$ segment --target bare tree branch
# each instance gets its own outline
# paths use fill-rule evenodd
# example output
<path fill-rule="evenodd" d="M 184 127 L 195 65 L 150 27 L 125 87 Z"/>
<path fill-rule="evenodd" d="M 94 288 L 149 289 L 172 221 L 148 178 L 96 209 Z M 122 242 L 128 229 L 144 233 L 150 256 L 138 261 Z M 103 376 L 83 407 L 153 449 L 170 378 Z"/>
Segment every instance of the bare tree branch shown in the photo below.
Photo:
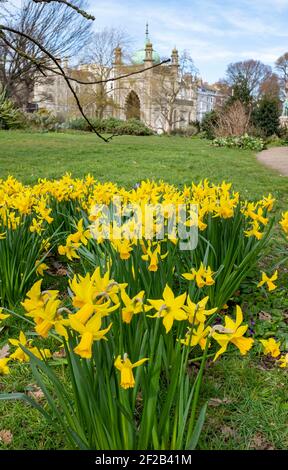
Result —
<path fill-rule="evenodd" d="M 95 17 L 94 16 L 89 14 L 85 11 L 77 7 L 77 6 L 66 0 L 33 0 L 34 3 L 60 3 L 65 5 L 73 9 L 74 10 L 79 14 L 88 20 L 90 20 L 94 21 L 95 19 Z"/>
<path fill-rule="evenodd" d="M 64 70 L 57 59 L 47 50 L 35 39 L 23 32 L 18 31 L 12 28 L 6 27 L 0 24 L 0 30 L 5 37 L 4 31 L 8 31 L 21 36 L 27 39 L 32 42 L 54 63 L 61 73 L 65 81 L 75 100 L 79 110 L 81 114 L 88 124 L 91 130 L 100 138 L 107 143 L 109 140 L 102 136 L 93 125 L 89 119 L 85 114 L 82 107 L 78 97 L 71 84 L 69 80 L 66 76 Z"/>

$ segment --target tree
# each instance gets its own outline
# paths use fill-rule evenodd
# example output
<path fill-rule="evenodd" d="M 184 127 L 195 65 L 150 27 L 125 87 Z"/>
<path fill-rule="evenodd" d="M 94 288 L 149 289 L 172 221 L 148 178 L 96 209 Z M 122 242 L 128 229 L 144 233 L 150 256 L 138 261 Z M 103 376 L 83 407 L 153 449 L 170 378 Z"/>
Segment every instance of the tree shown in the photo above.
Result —
<path fill-rule="evenodd" d="M 259 128 L 266 138 L 270 136 L 278 133 L 280 124 L 279 119 L 280 112 L 279 111 L 279 99 L 272 97 L 268 95 L 264 95 L 255 108 L 252 113 L 251 118 L 251 122 L 256 126 L 254 127 Z"/>
<path fill-rule="evenodd" d="M 247 109 L 247 108 L 240 100 L 232 102 L 229 106 L 224 106 L 217 111 L 217 119 L 214 126 L 213 134 L 217 137 L 238 136 L 242 136 L 247 132 L 250 122 L 251 108 Z"/>
<path fill-rule="evenodd" d="M 239 86 L 243 89 L 245 86 L 247 92 L 251 98 L 251 99 L 258 96 L 260 87 L 263 82 L 272 74 L 272 70 L 270 66 L 264 64 L 260 61 L 252 60 L 253 59 L 229 64 L 226 73 L 226 80 L 227 84 L 234 88 L 235 86 Z"/>
<path fill-rule="evenodd" d="M 233 104 L 233 103 L 238 101 L 247 106 L 247 107 L 251 105 L 252 101 L 252 96 L 247 82 L 244 78 L 239 76 L 237 80 L 234 84 L 231 97 L 228 100 L 226 104 L 227 105 Z"/>
<path fill-rule="evenodd" d="M 281 81 L 287 82 L 288 80 L 288 52 L 285 53 L 277 59 L 275 64 L 276 68 L 279 73 L 280 77 L 283 80 Z"/>
<path fill-rule="evenodd" d="M 90 38 L 91 24 L 87 20 L 63 3 L 54 2 L 38 4 L 29 0 L 25 0 L 21 8 L 5 16 L 7 26 L 14 30 L 25 33 L 32 38 L 36 40 L 56 58 L 76 54 L 85 46 Z M 27 38 L 10 31 L 6 31 L 5 36 L 0 37 L 0 54 L 1 58 L 0 69 L 0 81 L 18 106 L 26 107 L 35 83 L 39 75 L 39 68 L 37 62 L 51 65 L 51 61 L 35 43 Z M 85 8 L 85 0 L 75 0 L 75 5 L 79 8 Z M 14 47 L 9 46 L 7 42 Z"/>
<path fill-rule="evenodd" d="M 278 100 L 280 103 L 280 81 L 278 76 L 274 73 L 272 73 L 269 77 L 261 83 L 259 90 L 260 97 L 268 97 L 272 99 Z"/>
<path fill-rule="evenodd" d="M 88 49 L 85 52 L 85 56 L 82 62 L 87 64 L 92 64 L 94 74 L 101 83 L 86 90 L 82 86 L 80 98 L 84 100 L 86 104 L 94 104 L 96 117 L 100 119 L 104 117 L 106 109 L 115 107 L 112 97 L 113 88 L 107 84 L 107 80 L 111 75 L 113 65 L 115 48 L 120 47 L 122 52 L 122 57 L 127 57 L 130 51 L 129 47 L 131 43 L 131 39 L 126 32 L 115 28 L 106 28 L 101 31 L 94 33 L 91 38 Z"/>
<path fill-rule="evenodd" d="M 162 130 L 170 134 L 176 124 L 182 121 L 181 116 L 176 115 L 177 101 L 181 94 L 183 99 L 184 96 L 189 101 L 193 101 L 195 92 L 196 84 L 197 70 L 192 59 L 187 51 L 183 51 L 180 57 L 179 65 L 173 64 L 169 67 L 169 70 L 164 70 L 158 69 L 155 74 L 154 79 L 152 82 L 152 89 L 150 93 L 152 94 L 154 102 L 158 108 L 163 123 Z"/>

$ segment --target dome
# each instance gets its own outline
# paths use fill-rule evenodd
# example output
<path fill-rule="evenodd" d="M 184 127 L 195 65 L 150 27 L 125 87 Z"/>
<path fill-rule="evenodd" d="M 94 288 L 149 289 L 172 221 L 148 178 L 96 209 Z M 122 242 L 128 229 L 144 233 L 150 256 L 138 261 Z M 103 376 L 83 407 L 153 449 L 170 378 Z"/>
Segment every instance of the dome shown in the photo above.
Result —
<path fill-rule="evenodd" d="M 136 65 L 139 65 L 144 64 L 146 54 L 145 49 L 142 49 L 135 52 L 132 57 L 132 63 Z M 160 62 L 160 58 L 159 54 L 155 51 L 153 51 L 152 54 L 152 59 L 154 63 L 158 63 Z"/>

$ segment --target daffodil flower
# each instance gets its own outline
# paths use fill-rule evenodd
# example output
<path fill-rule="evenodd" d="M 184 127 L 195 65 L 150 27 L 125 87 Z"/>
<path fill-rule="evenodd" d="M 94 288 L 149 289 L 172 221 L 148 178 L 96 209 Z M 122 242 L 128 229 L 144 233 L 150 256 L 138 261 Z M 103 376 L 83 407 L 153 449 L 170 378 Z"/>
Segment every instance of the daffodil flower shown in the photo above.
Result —
<path fill-rule="evenodd" d="M 3 312 L 3 308 L 0 308 L 0 321 L 6 320 L 6 319 L 10 317 L 10 314 L 5 314 L 1 312 Z"/>
<path fill-rule="evenodd" d="M 279 360 L 276 362 L 278 362 L 280 367 L 283 368 L 284 368 L 288 367 L 288 353 L 286 354 L 281 356 Z"/>
<path fill-rule="evenodd" d="M 174 296 L 173 292 L 167 284 L 163 292 L 163 299 L 157 300 L 148 299 L 148 301 L 154 308 L 158 312 L 154 315 L 150 317 L 152 318 L 159 317 L 163 318 L 163 324 L 167 334 L 171 329 L 175 320 L 181 321 L 187 319 L 187 315 L 183 308 L 185 301 L 186 297 L 186 293 L 183 294 L 177 297 Z"/>
<path fill-rule="evenodd" d="M 263 346 L 264 348 L 264 354 L 267 355 L 271 354 L 270 355 L 275 358 L 279 356 L 280 356 L 281 352 L 280 351 L 280 342 L 276 342 L 274 338 L 270 338 L 267 340 L 259 340 Z"/>
<path fill-rule="evenodd" d="M 262 280 L 258 283 L 257 287 L 261 287 L 262 286 L 266 283 L 269 291 L 272 291 L 278 287 L 272 282 L 278 279 L 278 271 L 276 270 L 273 275 L 269 278 L 265 273 L 266 272 L 262 272 Z"/>
<path fill-rule="evenodd" d="M 10 358 L 0 358 L 0 375 L 8 375 L 10 372 L 10 370 L 7 364 L 9 362 Z"/>
<path fill-rule="evenodd" d="M 221 347 L 217 352 L 214 358 L 214 361 L 222 354 L 226 351 L 227 347 L 230 342 L 234 344 L 239 350 L 242 355 L 245 355 L 251 348 L 254 341 L 252 338 L 244 338 L 243 336 L 246 332 L 248 328 L 248 325 L 241 325 L 243 320 L 243 316 L 241 308 L 238 306 L 236 306 L 236 321 L 232 320 L 229 316 L 225 316 L 225 320 L 224 333 L 218 333 L 212 329 L 212 336 L 218 343 Z"/>
<path fill-rule="evenodd" d="M 211 331 L 211 327 L 205 327 L 204 323 L 200 323 L 197 328 L 193 328 L 193 330 L 189 329 L 186 335 L 185 339 L 180 340 L 181 343 L 187 346 L 193 347 L 199 344 L 202 350 L 204 350 L 205 349 L 208 338 L 207 338 Z"/>
<path fill-rule="evenodd" d="M 143 299 L 144 295 L 144 291 L 141 291 L 132 298 L 129 297 L 127 293 L 123 290 L 122 289 L 121 296 L 122 300 L 124 304 L 124 306 L 122 309 L 122 319 L 124 323 L 130 323 L 134 315 L 138 314 L 144 311 L 145 312 L 149 311 L 153 307 L 151 306 L 144 305 Z"/>
<path fill-rule="evenodd" d="M 122 360 L 120 355 L 115 359 L 114 366 L 121 372 L 121 376 L 120 385 L 123 389 L 134 388 L 135 384 L 135 381 L 134 376 L 132 370 L 137 367 L 141 365 L 145 362 L 149 360 L 149 358 L 144 358 L 138 361 L 133 364 L 131 362 L 129 359 L 127 354 L 124 354 L 123 358 Z"/>
<path fill-rule="evenodd" d="M 199 323 L 204 323 L 206 320 L 206 316 L 210 316 L 211 315 L 217 311 L 217 308 L 210 309 L 206 310 L 205 308 L 209 299 L 208 295 L 197 303 L 192 302 L 189 295 L 187 301 L 187 306 L 185 305 L 184 304 L 183 308 L 186 312 L 188 315 L 188 320 L 190 324 L 194 324 L 196 325 Z"/>
<path fill-rule="evenodd" d="M 282 218 L 279 223 L 280 223 L 281 226 L 283 230 L 287 235 L 288 233 L 288 211 L 284 212 L 286 213 L 282 213 Z"/>
<path fill-rule="evenodd" d="M 91 318 L 89 319 L 85 325 L 78 320 L 72 315 L 69 316 L 70 324 L 71 328 L 80 333 L 81 339 L 77 347 L 74 348 L 74 352 L 84 358 L 89 359 L 92 357 L 92 346 L 94 341 L 98 341 L 102 339 L 106 340 L 107 338 L 105 336 L 112 327 L 112 322 L 106 329 L 100 330 L 101 326 L 101 316 L 96 314 Z"/>
<path fill-rule="evenodd" d="M 195 280 L 198 287 L 201 288 L 205 286 L 210 286 L 214 284 L 215 282 L 213 278 L 213 273 L 210 267 L 205 268 L 202 262 L 201 263 L 199 269 L 192 268 L 191 273 L 186 273 L 182 274 L 183 277 L 188 280 Z"/>
<path fill-rule="evenodd" d="M 49 269 L 48 265 L 44 263 L 40 263 L 39 265 L 39 261 L 36 261 L 35 265 L 36 267 L 36 273 L 40 276 L 42 277 L 44 275 L 44 271 L 48 269 Z"/>
<path fill-rule="evenodd" d="M 35 283 L 26 295 L 26 299 L 21 304 L 25 309 L 28 314 L 32 312 L 36 309 L 41 309 L 49 299 L 55 299 L 58 295 L 60 291 L 54 290 L 48 290 L 42 293 L 41 291 L 42 279 Z"/>
<path fill-rule="evenodd" d="M 161 255 L 161 247 L 159 243 L 156 248 L 153 251 L 149 246 L 146 250 L 145 248 L 146 253 L 142 256 L 142 260 L 146 261 L 150 261 L 149 262 L 148 270 L 151 272 L 156 272 L 158 269 L 159 260 L 163 260 L 164 259 L 168 256 L 168 252 L 167 252 L 163 255 Z"/>

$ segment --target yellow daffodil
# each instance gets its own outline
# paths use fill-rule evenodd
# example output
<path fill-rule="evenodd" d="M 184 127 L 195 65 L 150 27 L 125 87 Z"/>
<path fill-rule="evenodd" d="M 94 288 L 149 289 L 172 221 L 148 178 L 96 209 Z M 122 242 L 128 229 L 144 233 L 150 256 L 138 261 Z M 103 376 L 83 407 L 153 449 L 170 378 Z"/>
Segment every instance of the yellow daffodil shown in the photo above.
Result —
<path fill-rule="evenodd" d="M 214 361 L 222 354 L 226 351 L 227 347 L 230 342 L 234 344 L 239 350 L 242 355 L 245 355 L 251 348 L 254 341 L 252 338 L 244 338 L 243 336 L 246 332 L 248 328 L 248 325 L 241 325 L 243 320 L 243 316 L 241 308 L 238 306 L 236 306 L 236 321 L 232 320 L 229 316 L 225 316 L 225 325 L 223 329 L 223 333 L 218 333 L 216 329 L 212 334 L 212 336 L 218 343 L 221 347 L 217 352 L 214 358 Z"/>
<path fill-rule="evenodd" d="M 44 273 L 45 270 L 49 269 L 48 265 L 44 263 L 40 263 L 39 265 L 39 261 L 36 261 L 35 265 L 37 266 L 36 268 L 36 272 L 39 276 L 43 277 Z"/>
<path fill-rule="evenodd" d="M 286 354 L 281 356 L 279 360 L 277 361 L 279 365 L 281 368 L 285 368 L 288 367 L 288 353 Z"/>
<path fill-rule="evenodd" d="M 280 223 L 281 226 L 283 230 L 287 235 L 288 233 L 288 211 L 284 212 L 286 213 L 282 213 L 282 218 L 279 223 Z"/>
<path fill-rule="evenodd" d="M 190 281 L 195 280 L 198 287 L 201 288 L 205 286 L 210 286 L 214 284 L 215 282 L 213 278 L 213 273 L 210 267 L 205 268 L 202 262 L 201 263 L 199 269 L 192 268 L 191 273 L 185 273 L 181 275 L 186 279 Z"/>
<path fill-rule="evenodd" d="M 43 307 L 38 308 L 27 314 L 29 316 L 33 318 L 36 324 L 35 330 L 38 334 L 44 338 L 48 336 L 50 329 L 54 327 L 57 332 L 62 336 L 66 336 L 66 331 L 63 325 L 63 320 L 61 315 L 59 315 L 58 311 L 61 301 L 53 298 L 52 298 L 47 301 Z"/>
<path fill-rule="evenodd" d="M 211 315 L 217 311 L 217 308 L 215 308 L 207 310 L 205 309 L 208 301 L 209 301 L 209 297 L 207 296 L 198 302 L 196 303 L 192 302 L 192 301 L 188 295 L 187 301 L 187 305 L 184 305 L 183 308 L 186 312 L 188 315 L 188 319 L 189 323 L 197 325 L 199 323 L 205 323 L 206 319 L 206 316 L 210 316 Z"/>
<path fill-rule="evenodd" d="M 202 350 L 204 350 L 206 346 L 206 343 L 208 339 L 208 336 L 211 331 L 211 327 L 205 327 L 204 323 L 200 323 L 197 328 L 189 329 L 186 335 L 185 339 L 180 340 L 181 343 L 187 346 L 193 347 L 199 344 Z"/>
<path fill-rule="evenodd" d="M 262 207 L 267 209 L 269 213 L 273 208 L 275 200 L 269 192 L 269 194 L 268 196 L 263 198 L 261 202 Z"/>
<path fill-rule="evenodd" d="M 8 375 L 10 372 L 10 370 L 7 364 L 10 358 L 0 358 L 0 375 Z"/>
<path fill-rule="evenodd" d="M 269 291 L 272 291 L 278 287 L 272 282 L 278 279 L 278 271 L 276 270 L 273 275 L 269 278 L 265 273 L 266 272 L 262 272 L 262 279 L 257 285 L 257 287 L 261 287 L 262 286 L 266 283 Z"/>
<path fill-rule="evenodd" d="M 122 300 L 124 304 L 124 306 L 122 309 L 122 321 L 129 324 L 131 321 L 134 315 L 138 314 L 144 311 L 145 312 L 149 311 L 152 307 L 153 306 L 150 306 L 144 305 L 143 299 L 144 295 L 144 291 L 141 291 L 132 298 L 129 297 L 127 293 L 123 290 L 122 289 L 121 296 Z"/>
<path fill-rule="evenodd" d="M 3 321 L 10 317 L 10 314 L 5 314 L 1 312 L 3 312 L 3 308 L 0 308 L 0 321 Z"/>
<path fill-rule="evenodd" d="M 26 295 L 25 301 L 21 303 L 25 309 L 28 314 L 39 308 L 41 309 L 49 299 L 53 299 L 57 298 L 59 291 L 55 290 L 48 290 L 42 293 L 41 291 L 42 279 L 35 283 Z"/>
<path fill-rule="evenodd" d="M 61 245 L 58 248 L 58 253 L 63 256 L 66 256 L 70 261 L 74 259 L 79 259 L 80 257 L 77 252 L 77 251 L 81 245 L 79 242 L 74 242 L 71 235 L 67 237 L 66 244 L 65 246 Z"/>
<path fill-rule="evenodd" d="M 148 301 L 157 312 L 155 315 L 151 316 L 151 318 L 159 317 L 163 318 L 163 324 L 167 334 L 171 329 L 175 320 L 181 321 L 187 319 L 187 315 L 183 308 L 185 301 L 186 297 L 186 293 L 183 294 L 177 297 L 175 297 L 173 292 L 167 284 L 163 292 L 163 299 L 158 300 L 154 300 L 150 299 Z"/>
<path fill-rule="evenodd" d="M 77 347 L 74 348 L 74 352 L 84 358 L 89 359 L 92 357 L 92 346 L 94 341 L 104 340 L 108 339 L 105 336 L 112 327 L 112 322 L 106 329 L 100 330 L 101 326 L 101 316 L 96 314 L 91 318 L 87 321 L 85 325 L 78 320 L 72 315 L 69 316 L 70 326 L 81 335 L 81 339 Z"/>
<path fill-rule="evenodd" d="M 131 252 L 133 249 L 131 242 L 127 239 L 122 239 L 124 240 L 113 240 L 113 245 L 115 249 L 119 254 L 121 259 L 123 260 L 127 260 L 130 258 L 131 254 Z"/>
<path fill-rule="evenodd" d="M 4 240 L 6 237 L 6 232 L 2 232 L 4 233 L 0 233 L 0 240 Z"/>
<path fill-rule="evenodd" d="M 87 304 L 95 304 L 99 305 L 102 303 L 106 303 L 110 299 L 115 304 L 119 304 L 119 295 L 122 289 L 123 289 L 128 285 L 123 283 L 121 285 L 110 278 L 110 274 L 108 269 L 102 277 L 101 274 L 100 267 L 98 267 L 91 276 L 88 272 L 85 277 L 80 275 L 76 276 L 69 282 L 70 288 L 73 294 L 72 300 L 74 307 L 80 308 Z"/>
<path fill-rule="evenodd" d="M 149 360 L 149 358 L 144 358 L 138 361 L 133 364 L 131 362 L 129 359 L 127 354 L 124 354 L 123 358 L 122 360 L 120 355 L 115 359 L 114 366 L 121 372 L 121 376 L 120 385 L 123 389 L 134 388 L 135 384 L 135 381 L 134 376 L 132 371 L 135 367 L 139 367 L 141 365 L 145 362 Z"/>
<path fill-rule="evenodd" d="M 263 237 L 263 233 L 261 232 L 260 231 L 260 226 L 258 222 L 259 221 L 253 221 L 252 226 L 249 230 L 244 231 L 244 232 L 247 237 L 251 237 L 253 236 L 259 240 Z"/>
<path fill-rule="evenodd" d="M 88 242 L 88 241 L 91 237 L 91 234 L 89 229 L 85 229 L 83 225 L 84 224 L 83 219 L 80 219 L 77 224 L 77 232 L 70 235 L 70 239 L 74 244 L 78 244 L 78 243 L 82 244 L 86 246 Z"/>
<path fill-rule="evenodd" d="M 34 233 L 35 231 L 39 236 L 42 232 L 43 230 L 42 223 L 43 225 L 43 221 L 42 219 L 38 220 L 34 218 L 33 217 L 32 223 L 30 227 L 30 232 Z"/>
<path fill-rule="evenodd" d="M 266 355 L 270 355 L 275 358 L 279 356 L 281 354 L 280 349 L 280 342 L 276 342 L 274 338 L 270 338 L 267 340 L 259 340 L 262 344 L 264 348 L 264 354 Z"/>
<path fill-rule="evenodd" d="M 151 272 L 156 272 L 158 269 L 159 260 L 162 260 L 166 258 L 168 254 L 168 252 L 163 255 L 161 255 L 161 246 L 159 243 L 153 251 L 149 245 L 147 249 L 142 246 L 146 253 L 142 256 L 142 260 L 146 261 L 150 261 L 149 262 L 148 270 Z"/>
<path fill-rule="evenodd" d="M 14 346 L 17 348 L 14 353 L 10 355 L 10 359 L 18 360 L 20 362 L 27 362 L 29 361 L 29 357 L 23 350 L 20 346 L 20 345 L 28 349 L 29 349 L 29 345 L 31 344 L 31 339 L 29 342 L 26 338 L 25 334 L 21 330 L 19 337 L 19 339 L 9 339 L 10 344 Z"/>

